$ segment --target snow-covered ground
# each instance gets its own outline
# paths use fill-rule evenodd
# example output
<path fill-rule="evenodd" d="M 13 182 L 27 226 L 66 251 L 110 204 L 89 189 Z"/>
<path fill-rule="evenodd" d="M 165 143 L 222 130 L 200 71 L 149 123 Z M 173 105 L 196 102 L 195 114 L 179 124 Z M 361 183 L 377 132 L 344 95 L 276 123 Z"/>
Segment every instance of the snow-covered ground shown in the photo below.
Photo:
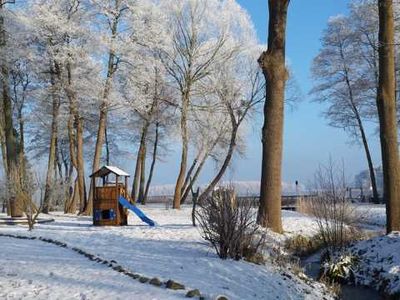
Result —
<path fill-rule="evenodd" d="M 389 235 L 376 237 L 371 239 L 359 242 L 349 249 L 351 254 L 358 258 L 358 262 L 354 268 L 356 283 L 360 285 L 372 286 L 377 289 L 391 295 L 396 294 L 400 298 L 400 232 L 396 232 Z"/>
<path fill-rule="evenodd" d="M 361 218 L 363 224 L 367 225 L 380 227 L 383 228 L 386 226 L 386 210 L 385 205 L 381 204 L 380 205 L 372 204 L 358 204 L 356 208 Z"/>
<path fill-rule="evenodd" d="M 70 250 L 36 240 L 23 240 L 5 237 L 0 237 L 0 299 L 129 299 L 182 299 L 184 295 L 168 291 L 164 291 L 150 285 L 145 286 L 129 278 L 102 265 L 96 264 Z"/>
<path fill-rule="evenodd" d="M 158 276 L 162 281 L 172 279 L 184 284 L 189 289 L 198 288 L 208 300 L 222 294 L 231 299 L 330 299 L 324 287 L 317 283 L 301 279 L 289 272 L 269 263 L 264 266 L 256 265 L 242 261 L 222 260 L 217 257 L 212 248 L 202 239 L 199 230 L 190 225 L 190 207 L 185 207 L 181 210 L 166 210 L 164 206 L 151 205 L 144 208 L 145 213 L 157 222 L 159 226 L 152 228 L 144 225 L 136 218 L 130 217 L 129 222 L 131 226 L 121 227 L 92 227 L 90 218 L 70 215 L 54 214 L 55 222 L 38 225 L 32 233 L 22 226 L 0 226 L 0 233 L 9 234 L 39 236 L 65 242 L 70 247 L 76 247 L 110 261 L 115 260 L 126 269 L 151 278 Z M 146 284 L 141 284 L 102 265 L 95 265 L 84 257 L 79 257 L 69 249 L 64 249 L 39 241 L 0 238 L 0 260 L 1 267 L 0 284 L 3 295 L 8 294 L 15 298 L 28 297 L 39 291 L 43 298 L 69 298 L 88 299 L 101 298 L 106 294 L 132 299 L 169 299 L 183 297 L 185 292 L 172 292 Z M 284 212 L 284 228 L 291 233 L 311 234 L 316 228 L 311 219 L 294 212 Z M 47 294 L 44 290 L 48 285 L 55 294 Z"/>

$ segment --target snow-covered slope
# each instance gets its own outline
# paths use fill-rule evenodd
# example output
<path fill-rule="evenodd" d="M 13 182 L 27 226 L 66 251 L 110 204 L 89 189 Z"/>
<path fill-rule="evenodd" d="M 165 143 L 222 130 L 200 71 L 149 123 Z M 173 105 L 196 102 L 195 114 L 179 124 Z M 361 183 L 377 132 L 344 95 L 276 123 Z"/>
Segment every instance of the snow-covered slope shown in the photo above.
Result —
<path fill-rule="evenodd" d="M 4 237 L 0 237 L 0 299 L 122 299 L 183 299 L 185 295 L 166 290 L 161 290 L 150 285 L 145 286 L 117 272 L 111 270 L 105 266 L 92 262 L 70 250 L 62 248 L 36 240 L 23 240 Z"/>
<path fill-rule="evenodd" d="M 143 208 L 146 214 L 160 225 L 153 228 L 143 225 L 135 218 L 129 218 L 130 227 L 92 227 L 90 218 L 84 217 L 55 215 L 56 222 L 40 225 L 30 234 L 25 227 L 0 227 L 0 233 L 41 236 L 65 242 L 71 247 L 76 247 L 109 260 L 115 260 L 126 269 L 148 277 L 158 277 L 162 280 L 172 279 L 182 283 L 189 289 L 197 288 L 210 299 L 214 299 L 216 295 L 223 294 L 233 299 L 330 299 L 323 286 L 317 283 L 300 279 L 290 272 L 268 263 L 264 266 L 256 265 L 242 261 L 222 260 L 217 257 L 211 247 L 202 239 L 198 229 L 190 225 L 190 207 L 185 207 L 181 210 L 166 210 L 162 205 Z M 41 286 L 52 285 L 65 285 L 64 276 L 74 283 L 67 286 L 71 296 L 90 289 L 89 295 L 93 295 L 92 291 L 95 287 L 90 282 L 107 275 L 87 262 L 82 262 L 82 269 L 90 268 L 85 276 L 80 269 L 81 261 L 71 265 L 71 269 L 62 270 L 64 265 L 70 263 L 73 259 L 72 254 L 56 251 L 48 246 L 32 245 L 30 241 L 21 241 L 24 251 L 16 251 L 17 257 L 9 262 L 7 256 L 13 257 L 13 249 L 21 246 L 11 243 L 6 248 L 0 247 L 3 253 L 1 265 L 12 273 L 15 262 L 21 261 L 20 267 L 26 261 L 35 260 L 38 252 L 44 253 L 43 261 L 47 257 L 53 257 L 48 265 L 44 264 L 42 270 L 33 271 L 39 266 L 32 264 L 26 264 L 32 271 L 25 273 L 21 270 L 16 277 L 15 287 L 22 290 L 17 293 L 32 292 L 33 288 L 25 285 L 32 275 L 36 284 Z M 312 227 L 310 219 L 288 211 L 284 216 L 285 227 L 292 232 L 302 230 L 306 232 Z M 153 288 L 147 284 L 138 289 L 138 293 L 147 287 L 152 289 L 145 292 L 144 297 L 127 297 L 131 299 L 168 299 L 152 293 Z M 112 277 L 105 287 L 109 287 L 111 294 L 125 288 L 125 282 L 122 278 L 118 286 Z M 0 281 L 1 286 L 9 285 L 13 279 L 3 277 Z M 49 281 L 49 274 L 54 268 L 56 276 Z M 40 247 L 32 254 L 27 250 L 31 247 Z M 136 283 L 132 283 L 132 290 L 136 289 Z M 2 246 L 5 240 L 0 240 Z M 113 270 L 104 270 L 105 273 Z"/>
<path fill-rule="evenodd" d="M 362 285 L 372 286 L 379 290 L 389 294 L 397 294 L 397 297 L 400 297 L 400 233 L 396 232 L 389 235 L 376 237 L 368 240 L 359 242 L 350 248 L 350 252 L 360 260 L 354 269 L 356 283 Z"/>

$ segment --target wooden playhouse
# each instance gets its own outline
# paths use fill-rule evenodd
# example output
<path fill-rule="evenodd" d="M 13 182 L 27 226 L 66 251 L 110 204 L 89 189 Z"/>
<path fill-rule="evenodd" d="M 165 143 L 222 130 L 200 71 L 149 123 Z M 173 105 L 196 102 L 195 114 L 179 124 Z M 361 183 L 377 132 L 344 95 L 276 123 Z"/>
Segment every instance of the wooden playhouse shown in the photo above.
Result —
<path fill-rule="evenodd" d="M 127 225 L 127 211 L 119 202 L 120 195 L 121 196 L 129 200 L 128 191 L 128 179 L 130 175 L 124 171 L 114 166 L 104 166 L 89 176 L 92 180 L 93 192 L 93 224 L 96 226 L 120 226 Z"/>

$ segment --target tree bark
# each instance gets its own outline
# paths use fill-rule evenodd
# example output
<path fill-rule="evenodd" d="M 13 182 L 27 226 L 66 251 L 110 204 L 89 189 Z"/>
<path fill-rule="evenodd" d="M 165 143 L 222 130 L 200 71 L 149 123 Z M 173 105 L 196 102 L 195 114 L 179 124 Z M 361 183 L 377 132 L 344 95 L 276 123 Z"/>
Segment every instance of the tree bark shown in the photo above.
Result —
<path fill-rule="evenodd" d="M 67 192 L 68 201 L 66 201 L 64 209 L 64 213 L 76 214 L 77 205 L 79 201 L 79 191 L 78 180 L 76 177 L 76 179 L 74 182 L 74 186 L 73 188 L 70 184 L 70 188 Z"/>
<path fill-rule="evenodd" d="M 343 61 L 344 69 L 344 73 L 346 85 L 349 93 L 349 97 L 351 108 L 354 114 L 356 120 L 357 126 L 361 136 L 362 141 L 366 155 L 369 171 L 370 177 L 373 193 L 373 200 L 375 203 L 379 203 L 379 196 L 376 183 L 375 171 L 371 156 L 367 138 L 365 132 L 362 120 L 358 109 L 355 102 L 352 86 L 350 82 L 350 77 L 348 68 L 345 62 L 345 58 L 343 50 L 341 49 L 340 54 Z"/>
<path fill-rule="evenodd" d="M 140 203 L 143 203 L 143 199 L 145 190 L 145 184 L 146 180 L 145 178 L 146 168 L 145 166 L 147 149 L 146 144 L 144 144 L 143 153 L 141 160 L 140 173 L 140 179 L 139 190 L 138 199 Z"/>
<path fill-rule="evenodd" d="M 7 157 L 7 180 L 10 193 L 10 201 L 9 199 L 11 217 L 18 217 L 22 216 L 22 204 L 16 196 L 16 192 L 21 191 L 21 178 L 19 170 L 19 164 L 18 160 L 19 156 L 18 142 L 15 130 L 13 124 L 13 118 L 12 103 L 9 88 L 9 71 L 5 61 L 3 61 L 0 67 L 1 69 L 1 79 L 3 103 L 4 132 Z M 0 48 L 6 48 L 6 30 L 4 26 L 4 18 L 2 14 L 0 14 Z M 3 9 L 4 1 L 0 0 L 0 13 Z"/>
<path fill-rule="evenodd" d="M 225 173 L 229 165 L 233 155 L 236 146 L 236 142 L 237 132 L 240 124 L 235 121 L 232 120 L 232 129 L 231 133 L 230 142 L 227 154 L 221 167 L 219 171 L 216 175 L 211 182 L 199 197 L 198 199 L 198 203 L 202 203 L 205 198 L 212 192 L 221 179 Z M 232 119 L 235 116 L 231 116 Z"/>
<path fill-rule="evenodd" d="M 131 196 L 131 200 L 134 204 L 138 199 L 138 196 L 140 183 L 141 171 L 143 157 L 145 156 L 145 152 L 146 142 L 148 131 L 149 124 L 148 121 L 145 121 L 144 125 L 143 125 L 138 153 L 137 157 L 135 170 L 133 183 L 132 186 Z"/>
<path fill-rule="evenodd" d="M 181 203 L 184 203 L 193 187 L 197 179 L 200 174 L 203 167 L 207 159 L 208 155 L 204 155 L 199 164 L 193 176 L 194 177 L 191 177 L 187 186 L 183 194 Z"/>
<path fill-rule="evenodd" d="M 84 126 L 83 121 L 83 117 L 76 115 L 76 128 L 77 136 L 76 134 L 77 142 L 77 173 L 79 193 L 80 203 L 80 212 L 84 215 L 92 215 L 92 203 L 88 203 L 87 199 L 85 182 L 84 163 L 83 138 Z"/>
<path fill-rule="evenodd" d="M 375 171 L 368 143 L 363 125 L 361 122 L 361 119 L 359 119 L 359 126 L 363 144 L 366 155 L 369 171 L 373 195 L 373 202 L 375 203 L 379 203 L 379 195 L 377 187 L 375 172 Z"/>
<path fill-rule="evenodd" d="M 58 121 L 60 105 L 59 90 L 59 81 L 60 71 L 56 62 L 53 68 L 53 62 L 51 62 L 50 71 L 52 91 L 52 119 L 51 130 L 50 143 L 48 163 L 47 167 L 47 171 L 44 196 L 42 210 L 43 213 L 49 213 L 51 205 L 51 195 L 53 187 L 54 166 L 56 157 L 56 147 L 58 132 Z"/>
<path fill-rule="evenodd" d="M 92 167 L 92 174 L 100 168 L 100 164 L 102 152 L 102 149 L 104 144 L 105 134 L 107 123 L 109 96 L 111 91 L 112 85 L 112 81 L 117 68 L 117 63 L 115 55 L 112 44 L 108 57 L 107 74 L 104 88 L 102 98 L 102 102 L 99 109 L 99 117 L 98 130 L 97 132 L 95 149 Z M 120 18 L 120 11 L 119 14 L 115 15 L 112 22 L 111 29 L 111 39 L 113 45 L 117 36 L 118 26 Z M 91 181 L 89 190 L 88 205 L 92 207 L 93 199 L 93 187 Z M 119 1 L 115 2 L 116 10 L 119 10 Z"/>
<path fill-rule="evenodd" d="M 72 77 L 72 72 L 70 63 L 67 63 L 66 67 L 68 78 L 67 86 L 65 89 L 69 102 L 69 106 L 70 114 L 68 122 L 68 127 L 70 147 L 70 155 L 72 164 L 77 173 L 77 185 L 78 189 L 80 213 L 87 215 L 91 214 L 92 208 L 87 201 L 85 184 L 84 169 L 83 146 L 83 118 L 79 115 L 77 94 L 74 89 Z"/>
<path fill-rule="evenodd" d="M 157 153 L 159 134 L 159 125 L 157 122 L 155 132 L 155 138 L 154 142 L 152 160 L 151 165 L 150 167 L 148 179 L 146 185 L 144 196 L 142 202 L 142 204 L 146 204 L 147 199 L 154 171 L 154 169 L 157 157 Z"/>
<path fill-rule="evenodd" d="M 263 52 L 259 59 L 259 63 L 266 80 L 266 98 L 264 108 L 264 124 L 262 132 L 262 142 L 263 146 L 262 159 L 261 187 L 260 192 L 260 204 L 257 221 L 262 226 L 271 228 L 274 232 L 282 233 L 281 208 L 281 175 L 283 143 L 284 106 L 285 92 L 285 87 L 288 76 L 285 61 L 286 25 L 289 0 L 269 0 L 269 23 L 268 46 L 267 51 Z"/>
<path fill-rule="evenodd" d="M 397 128 L 396 105 L 395 92 L 396 88 L 395 73 L 394 28 L 393 0 L 379 0 L 378 4 L 379 8 L 379 78 L 377 104 L 380 126 L 380 134 L 384 181 L 384 198 L 386 202 L 387 226 L 387 233 L 400 230 L 400 189 L 399 158 Z"/>
<path fill-rule="evenodd" d="M 110 149 L 108 133 L 107 126 L 105 128 L 105 142 L 106 148 L 105 146 L 106 154 L 106 165 L 110 165 Z"/>
<path fill-rule="evenodd" d="M 187 119 L 188 111 L 189 107 L 190 89 L 189 87 L 182 95 L 182 106 L 180 128 L 181 126 L 181 137 L 182 147 L 180 169 L 176 182 L 173 203 L 173 209 L 180 209 L 180 205 L 182 196 L 182 188 L 184 183 L 185 175 L 187 167 L 188 145 L 188 138 Z"/>
<path fill-rule="evenodd" d="M 186 175 L 183 186 L 181 191 L 182 197 L 180 203 L 181 205 L 184 204 L 185 200 L 186 200 L 185 193 L 191 180 L 192 174 L 198 162 L 199 157 L 201 153 L 201 151 L 200 150 L 196 157 L 193 161 Z"/>

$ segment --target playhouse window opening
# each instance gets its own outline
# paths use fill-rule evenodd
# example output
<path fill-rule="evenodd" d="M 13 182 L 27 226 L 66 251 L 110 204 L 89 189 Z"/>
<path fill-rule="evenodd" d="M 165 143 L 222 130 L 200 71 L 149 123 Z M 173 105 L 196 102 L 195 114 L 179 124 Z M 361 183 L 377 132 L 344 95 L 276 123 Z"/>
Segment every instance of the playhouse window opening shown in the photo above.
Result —
<path fill-rule="evenodd" d="M 110 220 L 114 219 L 114 210 L 110 209 L 108 210 L 102 210 L 101 213 L 101 219 L 106 220 Z"/>

